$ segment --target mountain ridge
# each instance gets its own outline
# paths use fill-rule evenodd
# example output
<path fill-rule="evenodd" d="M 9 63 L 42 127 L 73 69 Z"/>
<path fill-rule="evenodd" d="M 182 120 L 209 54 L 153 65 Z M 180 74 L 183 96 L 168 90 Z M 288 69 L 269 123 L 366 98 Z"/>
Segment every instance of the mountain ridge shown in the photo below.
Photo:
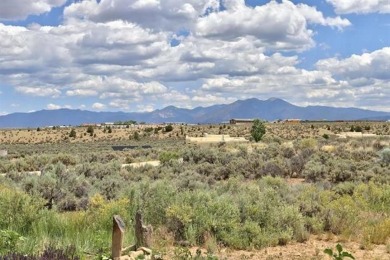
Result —
<path fill-rule="evenodd" d="M 92 111 L 77 109 L 71 109 L 63 108 L 55 110 L 48 110 L 46 109 L 28 113 L 23 113 L 19 112 L 6 115 L 0 116 L 0 128 L 31 127 L 58 125 L 80 125 L 84 123 L 97 123 L 133 120 L 140 122 L 155 123 L 171 122 L 192 123 L 218 123 L 225 122 L 233 118 L 248 118 L 246 119 L 259 118 L 269 121 L 296 118 L 304 120 L 378 120 L 383 121 L 390 120 L 390 112 L 374 111 L 351 107 L 347 108 L 323 106 L 309 106 L 303 107 L 292 104 L 280 98 L 270 98 L 266 100 L 260 100 L 256 98 L 252 98 L 244 100 L 238 100 L 229 104 L 217 104 L 206 107 L 201 106 L 191 109 L 169 106 L 149 112 L 121 112 Z"/>

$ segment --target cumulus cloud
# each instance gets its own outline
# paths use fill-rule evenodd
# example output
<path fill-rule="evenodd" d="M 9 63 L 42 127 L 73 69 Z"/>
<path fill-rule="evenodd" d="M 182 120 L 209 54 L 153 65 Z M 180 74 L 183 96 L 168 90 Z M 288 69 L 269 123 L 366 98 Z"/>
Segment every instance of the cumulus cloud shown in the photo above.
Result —
<path fill-rule="evenodd" d="M 93 109 L 101 110 L 106 108 L 106 105 L 101 103 L 96 102 L 96 104 L 95 102 L 92 106 Z"/>
<path fill-rule="evenodd" d="M 311 103 L 336 104 L 344 102 L 351 105 L 369 95 L 373 100 L 380 97 L 374 93 L 388 82 L 389 60 L 388 48 L 365 54 L 352 56 L 346 59 L 325 59 L 318 62 L 313 70 L 299 69 L 300 53 L 315 46 L 314 37 L 317 25 L 327 26 L 341 30 L 351 24 L 347 19 L 339 17 L 328 17 L 314 7 L 304 4 L 295 4 L 290 1 L 274 1 L 251 8 L 242 0 L 134 0 L 86 0 L 72 3 L 64 11 L 64 23 L 59 26 L 41 26 L 35 23 L 26 27 L 0 24 L 0 80 L 14 87 L 18 92 L 33 96 L 69 98 L 74 97 L 93 99 L 92 109 L 115 109 L 131 111 L 145 111 L 166 105 L 189 107 L 231 102 L 239 98 L 277 96 L 298 103 L 308 99 Z M 170 44 L 172 39 L 177 40 L 176 44 Z"/>
<path fill-rule="evenodd" d="M 364 13 L 362 14 L 369 13 L 390 13 L 390 4 L 389 0 L 369 0 L 371 1 L 363 0 L 327 0 L 327 2 L 334 6 L 336 13 L 342 14 L 355 13 Z"/>
<path fill-rule="evenodd" d="M 193 103 L 204 106 L 218 104 L 227 104 L 236 101 L 236 98 L 232 97 L 227 97 L 219 96 L 208 93 L 202 93 L 201 91 L 197 91 L 199 92 L 194 94 L 196 95 L 192 97 L 191 100 Z"/>
<path fill-rule="evenodd" d="M 387 47 L 374 51 L 370 53 L 364 53 L 361 55 L 357 55 L 355 54 L 350 57 L 343 59 L 332 58 L 318 61 L 316 65 L 318 69 L 330 71 L 333 74 L 337 76 L 341 76 L 346 79 L 356 80 L 357 79 L 368 78 L 382 80 L 390 80 L 390 47 Z M 366 82 L 370 85 L 370 80 Z"/>
<path fill-rule="evenodd" d="M 0 3 L 0 20 L 18 20 L 27 18 L 30 15 L 37 15 L 48 12 L 54 7 L 59 7 L 66 3 L 66 0 L 33 0 L 35 1 L 29 0 L 2 0 Z"/>
<path fill-rule="evenodd" d="M 138 24 L 144 27 L 156 30 L 165 30 L 174 31 L 191 26 L 194 20 L 208 12 L 219 9 L 219 0 L 138 0 L 129 2 L 128 0 L 103 0 L 99 2 L 92 0 L 86 0 L 84 1 L 75 3 L 65 8 L 64 13 L 65 17 L 69 19 L 74 18 L 82 18 L 97 22 L 105 22 L 118 20 L 118 19 Z"/>
<path fill-rule="evenodd" d="M 304 16 L 309 23 L 319 24 L 325 26 L 335 27 L 341 30 L 343 28 L 351 25 L 350 21 L 348 19 L 342 18 L 338 16 L 333 18 L 334 17 L 324 17 L 323 14 L 314 7 L 303 4 L 298 4 L 297 7 L 298 11 Z"/>
<path fill-rule="evenodd" d="M 92 89 L 77 89 L 75 90 L 70 90 L 66 91 L 66 95 L 69 96 L 97 96 L 98 94 L 98 92 Z"/>
<path fill-rule="evenodd" d="M 64 108 L 70 109 L 73 108 L 69 105 L 67 105 L 63 106 L 51 103 L 47 105 L 47 109 L 52 110 L 54 110 Z"/>
<path fill-rule="evenodd" d="M 16 87 L 15 89 L 19 92 L 24 94 L 27 95 L 43 97 L 58 97 L 61 93 L 61 91 L 57 89 L 53 88 L 49 88 L 33 87 Z"/>
<path fill-rule="evenodd" d="M 312 47 L 314 43 L 312 39 L 313 31 L 307 27 L 307 23 L 313 23 L 340 28 L 350 25 L 349 21 L 340 17 L 332 18 L 324 18 L 323 14 L 312 7 L 302 4 L 296 5 L 289 1 L 283 1 L 280 3 L 272 1 L 264 5 L 254 7 L 254 8 L 247 6 L 244 1 L 230 1 L 223 1 L 227 10 L 213 13 L 198 19 L 196 26 L 196 33 L 200 36 L 228 40 L 232 40 L 249 35 L 260 41 L 265 46 L 272 49 L 306 49 Z"/>

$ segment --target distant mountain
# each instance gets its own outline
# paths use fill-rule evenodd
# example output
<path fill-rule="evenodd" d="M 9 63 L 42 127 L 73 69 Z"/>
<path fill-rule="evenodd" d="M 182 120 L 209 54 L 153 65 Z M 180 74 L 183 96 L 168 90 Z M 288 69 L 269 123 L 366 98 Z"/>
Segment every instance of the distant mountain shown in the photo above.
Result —
<path fill-rule="evenodd" d="M 257 118 L 270 121 L 281 119 L 295 118 L 305 120 L 381 120 L 383 121 L 390 120 L 390 112 L 385 112 L 373 111 L 355 108 L 342 108 L 322 106 L 312 106 L 302 107 L 293 105 L 281 99 L 275 98 L 264 100 L 254 98 L 245 100 L 239 100 L 230 104 L 219 105 L 215 105 L 207 107 L 199 107 L 192 109 L 185 109 L 172 106 L 150 112 L 138 113 L 112 112 L 96 112 L 80 110 L 63 109 L 53 110 L 44 110 L 28 113 L 16 113 L 0 116 L 0 128 L 13 127 L 32 127 L 62 125 L 80 125 L 84 123 L 97 123 L 133 120 L 153 123 L 170 122 L 197 123 L 218 123 L 230 120 L 232 118 L 248 119 Z"/>

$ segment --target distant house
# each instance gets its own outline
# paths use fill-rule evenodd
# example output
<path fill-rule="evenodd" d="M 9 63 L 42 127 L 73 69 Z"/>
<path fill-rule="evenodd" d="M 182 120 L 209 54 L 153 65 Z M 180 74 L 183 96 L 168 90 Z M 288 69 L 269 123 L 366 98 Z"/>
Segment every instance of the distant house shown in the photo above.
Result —
<path fill-rule="evenodd" d="M 238 125 L 245 124 L 252 124 L 254 120 L 255 119 L 231 119 L 230 122 L 230 124 L 240 124 Z"/>

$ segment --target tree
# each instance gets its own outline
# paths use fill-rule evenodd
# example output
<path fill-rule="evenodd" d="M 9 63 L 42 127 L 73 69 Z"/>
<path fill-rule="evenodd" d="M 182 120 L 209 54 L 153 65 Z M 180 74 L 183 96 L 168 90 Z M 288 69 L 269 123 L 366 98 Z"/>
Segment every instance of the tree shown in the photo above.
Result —
<path fill-rule="evenodd" d="M 134 131 L 133 138 L 134 140 L 139 141 L 140 139 L 140 137 L 138 131 L 136 131 L 135 133 Z"/>
<path fill-rule="evenodd" d="M 260 141 L 265 133 L 266 131 L 264 123 L 258 119 L 255 119 L 253 123 L 251 131 L 251 135 L 255 141 L 256 142 Z"/>
<path fill-rule="evenodd" d="M 87 131 L 88 134 L 89 132 L 90 136 L 93 136 L 94 130 L 95 129 L 91 126 L 88 126 Z"/>
<path fill-rule="evenodd" d="M 170 124 L 166 126 L 165 127 L 165 132 L 171 132 L 173 130 L 173 126 Z"/>
<path fill-rule="evenodd" d="M 76 131 L 73 129 L 72 129 L 69 135 L 69 137 L 74 138 L 76 138 Z"/>

